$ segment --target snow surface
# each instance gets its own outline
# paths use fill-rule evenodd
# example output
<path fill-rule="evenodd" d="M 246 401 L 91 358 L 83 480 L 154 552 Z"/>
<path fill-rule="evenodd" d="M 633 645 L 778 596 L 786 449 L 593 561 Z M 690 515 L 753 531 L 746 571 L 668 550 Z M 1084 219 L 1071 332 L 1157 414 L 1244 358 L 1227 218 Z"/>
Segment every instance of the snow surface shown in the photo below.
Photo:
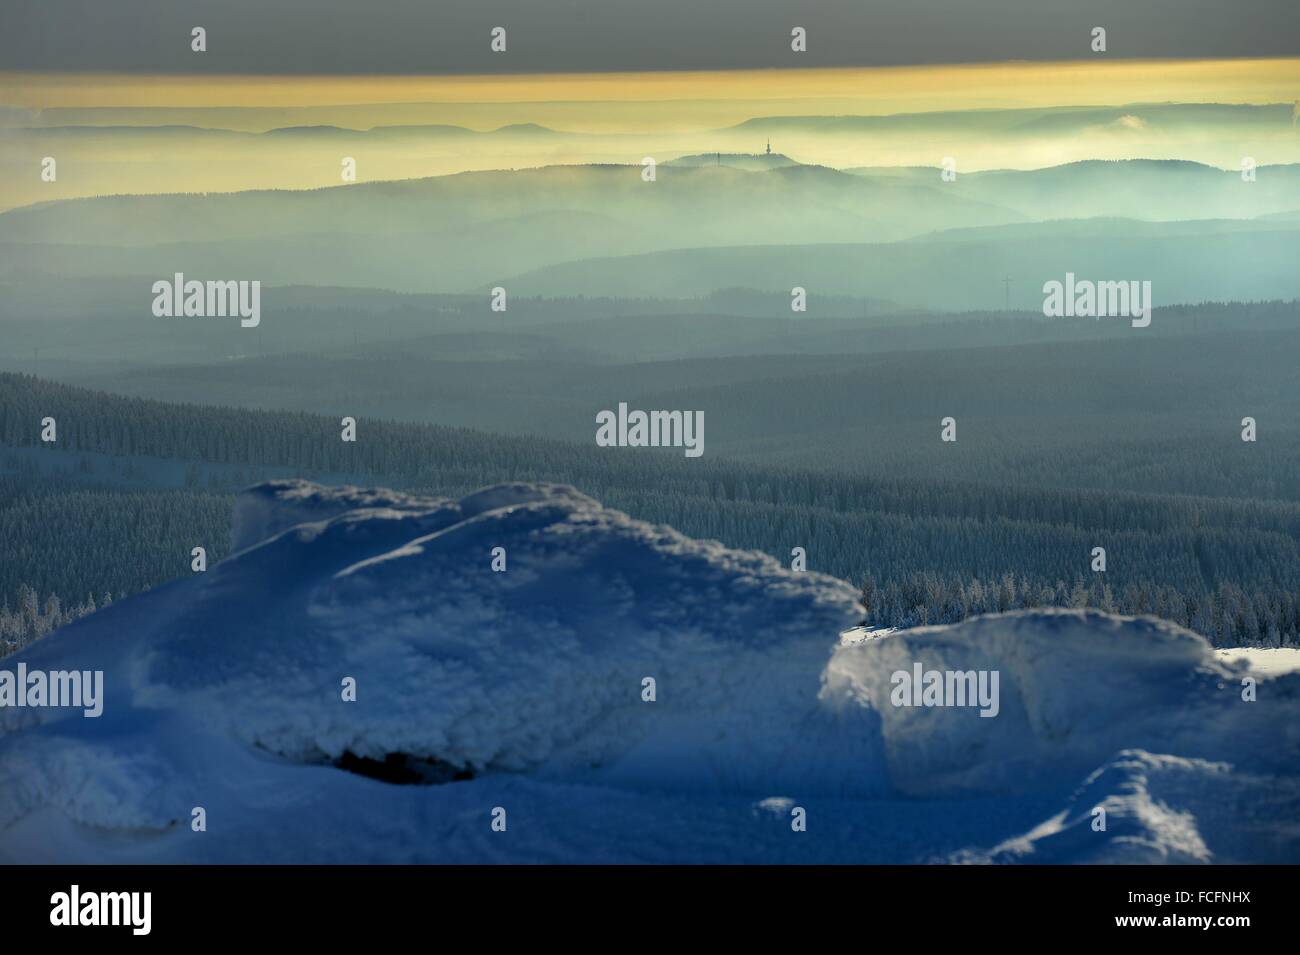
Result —
<path fill-rule="evenodd" d="M 1117 862 L 1300 862 L 1300 672 L 1265 672 L 1216 654 L 1199 636 L 1162 622 L 1079 611 L 1026 612 L 841 640 L 862 615 L 849 584 L 630 519 L 565 486 L 516 484 L 489 488 L 456 501 L 280 480 L 251 489 L 236 508 L 233 556 L 202 573 L 105 608 L 4 661 L 4 668 L 104 670 L 104 716 L 88 720 L 77 710 L 0 708 L 0 862 L 611 862 Z M 998 670 L 1000 714 L 983 719 L 975 708 L 893 707 L 890 675 L 920 662 L 927 669 Z M 436 762 L 473 778 L 427 786 L 386 784 L 331 765 L 345 753 L 378 760 L 393 752 Z M 191 831 L 191 808 L 207 810 L 207 832 Z M 492 548 L 506 548 L 507 572 L 491 570 Z M 357 702 L 340 699 L 343 678 L 356 678 Z M 507 809 L 507 831 L 492 831 L 493 808 Z M 656 679 L 656 701 L 642 701 L 643 677 Z M 1242 701 L 1243 677 L 1255 680 L 1256 702 Z M 792 812 L 803 808 L 808 829 L 792 831 Z M 1096 807 L 1106 809 L 1107 831 L 1093 831 Z"/>
<path fill-rule="evenodd" d="M 1300 670 L 1300 648 L 1287 647 L 1255 648 L 1239 647 L 1237 648 L 1219 648 L 1216 652 L 1223 658 L 1229 660 L 1246 660 L 1252 669 L 1262 673 L 1275 674 Z"/>

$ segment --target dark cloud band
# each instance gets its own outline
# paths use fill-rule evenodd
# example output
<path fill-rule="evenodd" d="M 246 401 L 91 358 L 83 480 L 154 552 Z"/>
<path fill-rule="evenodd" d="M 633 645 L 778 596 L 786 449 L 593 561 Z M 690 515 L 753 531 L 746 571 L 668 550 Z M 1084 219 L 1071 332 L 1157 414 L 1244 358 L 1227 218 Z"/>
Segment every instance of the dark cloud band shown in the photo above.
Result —
<path fill-rule="evenodd" d="M 7 70 L 206 74 L 449 74 L 859 66 L 1072 59 L 1090 57 L 1090 29 L 1100 25 L 1108 30 L 1107 58 L 1254 57 L 1300 55 L 1300 5 L 1293 0 L 1003 0 L 894 0 L 866 3 L 855 0 L 367 0 L 201 0 L 179 4 L 172 0 L 0 0 L 5 28 L 0 31 L 0 62 Z M 208 30 L 207 53 L 190 51 L 190 30 L 197 25 Z M 498 25 L 507 29 L 507 52 L 490 52 L 490 30 Z M 807 29 L 807 53 L 792 53 L 789 40 L 793 26 Z"/>

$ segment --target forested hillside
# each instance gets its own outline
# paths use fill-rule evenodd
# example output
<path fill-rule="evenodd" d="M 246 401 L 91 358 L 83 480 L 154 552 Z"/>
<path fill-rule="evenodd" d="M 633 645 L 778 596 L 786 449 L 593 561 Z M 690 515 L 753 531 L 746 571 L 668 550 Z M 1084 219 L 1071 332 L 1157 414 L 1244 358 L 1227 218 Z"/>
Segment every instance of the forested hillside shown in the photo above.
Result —
<path fill-rule="evenodd" d="M 806 548 L 808 567 L 864 584 L 869 620 L 890 625 L 945 621 L 988 610 L 1051 604 L 1099 606 L 1125 613 L 1155 613 L 1199 630 L 1221 645 L 1297 643 L 1300 632 L 1300 502 L 1014 487 L 967 482 L 871 478 L 742 463 L 711 455 L 690 461 L 672 453 L 607 449 L 546 439 L 509 437 L 435 425 L 360 419 L 356 443 L 341 442 L 338 419 L 313 414 L 202 407 L 119 397 L 9 374 L 0 375 L 0 551 L 0 591 L 8 600 L 1 631 L 11 646 L 35 636 L 29 591 L 77 607 L 91 594 L 119 597 L 189 573 L 190 548 L 202 544 L 213 562 L 227 552 L 232 493 L 243 483 L 285 473 L 454 495 L 504 480 L 543 480 L 567 483 L 633 515 L 736 546 L 762 549 L 788 564 L 793 547 Z M 41 444 L 41 419 L 57 419 L 57 444 Z M 1094 546 L 1107 549 L 1107 571 L 1095 574 L 1089 566 Z M 179 464 L 186 471 L 183 483 L 159 478 Z"/>
<path fill-rule="evenodd" d="M 1147 329 L 1097 319 L 1052 320 L 1011 313 L 879 328 L 863 320 L 731 320 L 718 316 L 627 316 L 518 329 L 511 318 L 480 319 L 475 331 L 345 345 L 327 350 L 191 364 L 142 362 L 111 371 L 80 363 L 45 374 L 82 387 L 156 400 L 367 417 L 453 425 L 501 434 L 588 443 L 596 412 L 626 400 L 637 408 L 701 408 L 708 418 L 708 458 L 721 455 L 750 463 L 873 477 L 1218 497 L 1300 500 L 1300 306 L 1276 302 L 1159 309 Z M 939 441 L 939 421 L 950 414 L 959 420 L 956 444 Z M 1248 415 L 1258 421 L 1258 442 L 1241 441 L 1241 420 Z"/>

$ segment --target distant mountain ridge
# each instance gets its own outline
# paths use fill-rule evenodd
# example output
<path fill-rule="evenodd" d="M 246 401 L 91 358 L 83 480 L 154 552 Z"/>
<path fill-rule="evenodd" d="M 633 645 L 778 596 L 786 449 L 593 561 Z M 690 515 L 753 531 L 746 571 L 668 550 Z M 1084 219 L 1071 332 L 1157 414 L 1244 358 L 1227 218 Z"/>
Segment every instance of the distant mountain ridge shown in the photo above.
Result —
<path fill-rule="evenodd" d="M 668 161 L 665 165 L 678 166 L 699 167 L 713 165 L 760 171 L 799 165 L 797 161 L 780 153 L 718 153 L 704 153 L 684 156 Z"/>
<path fill-rule="evenodd" d="M 1300 274 L 1293 265 L 1300 234 L 1286 219 L 1253 228 L 1251 223 L 1215 221 L 1203 223 L 1151 223 L 1117 220 L 1051 222 L 939 232 L 907 242 L 861 244 L 756 245 L 673 250 L 560 264 L 510 278 L 506 284 L 521 294 L 547 296 L 571 294 L 645 296 L 660 288 L 673 288 L 681 294 L 702 295 L 724 285 L 746 286 L 771 292 L 796 284 L 828 295 L 879 296 L 911 307 L 948 311 L 1000 308 L 1003 302 L 1002 276 L 1011 277 L 1016 284 L 1012 308 L 1042 308 L 1042 283 L 1073 272 L 1081 278 L 1152 281 L 1158 305 L 1234 300 L 1251 301 L 1300 298 Z M 1232 262 L 1249 262 L 1249 269 L 1228 267 Z"/>
<path fill-rule="evenodd" d="M 989 275 L 1062 276 L 1068 271 L 1159 280 L 1162 304 L 1207 300 L 1293 298 L 1297 295 L 1290 218 L 1255 218 L 1300 210 L 1300 165 L 1262 166 L 1251 183 L 1237 173 L 1191 162 L 1159 160 L 1089 161 L 1036 170 L 959 174 L 951 183 L 919 171 L 860 173 L 795 162 L 784 154 L 713 154 L 661 162 L 655 181 L 645 181 L 640 164 L 553 165 L 301 190 L 109 197 L 53 201 L 0 213 L 1 277 L 19 282 L 30 269 L 73 276 L 204 274 L 251 275 L 269 285 L 341 285 L 411 292 L 467 293 L 506 284 L 512 293 L 549 296 L 694 297 L 727 287 L 816 289 L 823 294 L 888 299 L 907 307 L 962 311 L 1000 306 Z M 936 258 L 933 243 L 962 243 L 960 259 Z M 1249 269 L 1224 267 L 1236 255 L 1248 255 Z M 719 163 L 734 156 L 758 169 Z"/>
<path fill-rule="evenodd" d="M 1293 104 L 1136 103 L 1117 106 L 1068 106 L 949 110 L 868 115 L 795 115 L 755 117 L 724 129 L 731 131 L 764 133 L 770 130 L 813 130 L 823 133 L 853 133 L 865 131 L 944 127 L 963 129 L 997 129 L 1020 133 L 1043 132 L 1045 127 L 1074 128 L 1106 124 L 1132 117 L 1144 123 L 1181 124 L 1192 122 L 1229 121 L 1241 124 L 1283 122 L 1290 124 Z"/>
<path fill-rule="evenodd" d="M 197 134 L 257 137 L 284 135 L 350 135 L 423 133 L 433 135 L 484 136 L 501 134 L 558 136 L 575 134 L 564 133 L 533 123 L 517 123 L 484 130 L 449 124 L 393 124 L 356 128 L 325 124 L 274 127 L 263 131 L 243 131 L 217 127 L 206 127 L 184 124 L 144 125 L 116 124 L 104 125 L 86 124 L 34 127 L 15 127 L 10 130 L 12 134 L 37 134 L 44 135 L 81 134 L 85 135 L 182 132 Z"/>

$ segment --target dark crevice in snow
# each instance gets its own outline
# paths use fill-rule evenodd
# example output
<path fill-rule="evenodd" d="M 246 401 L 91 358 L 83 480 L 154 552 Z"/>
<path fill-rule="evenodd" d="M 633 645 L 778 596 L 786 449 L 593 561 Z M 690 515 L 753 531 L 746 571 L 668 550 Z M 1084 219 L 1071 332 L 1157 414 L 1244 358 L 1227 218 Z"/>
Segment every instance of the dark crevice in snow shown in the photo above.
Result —
<path fill-rule="evenodd" d="M 385 754 L 382 759 L 358 756 L 350 751 L 346 751 L 331 762 L 333 766 L 366 777 L 393 784 L 420 785 L 436 785 L 473 779 L 474 775 L 472 770 L 456 767 L 442 761 L 399 752 Z"/>

